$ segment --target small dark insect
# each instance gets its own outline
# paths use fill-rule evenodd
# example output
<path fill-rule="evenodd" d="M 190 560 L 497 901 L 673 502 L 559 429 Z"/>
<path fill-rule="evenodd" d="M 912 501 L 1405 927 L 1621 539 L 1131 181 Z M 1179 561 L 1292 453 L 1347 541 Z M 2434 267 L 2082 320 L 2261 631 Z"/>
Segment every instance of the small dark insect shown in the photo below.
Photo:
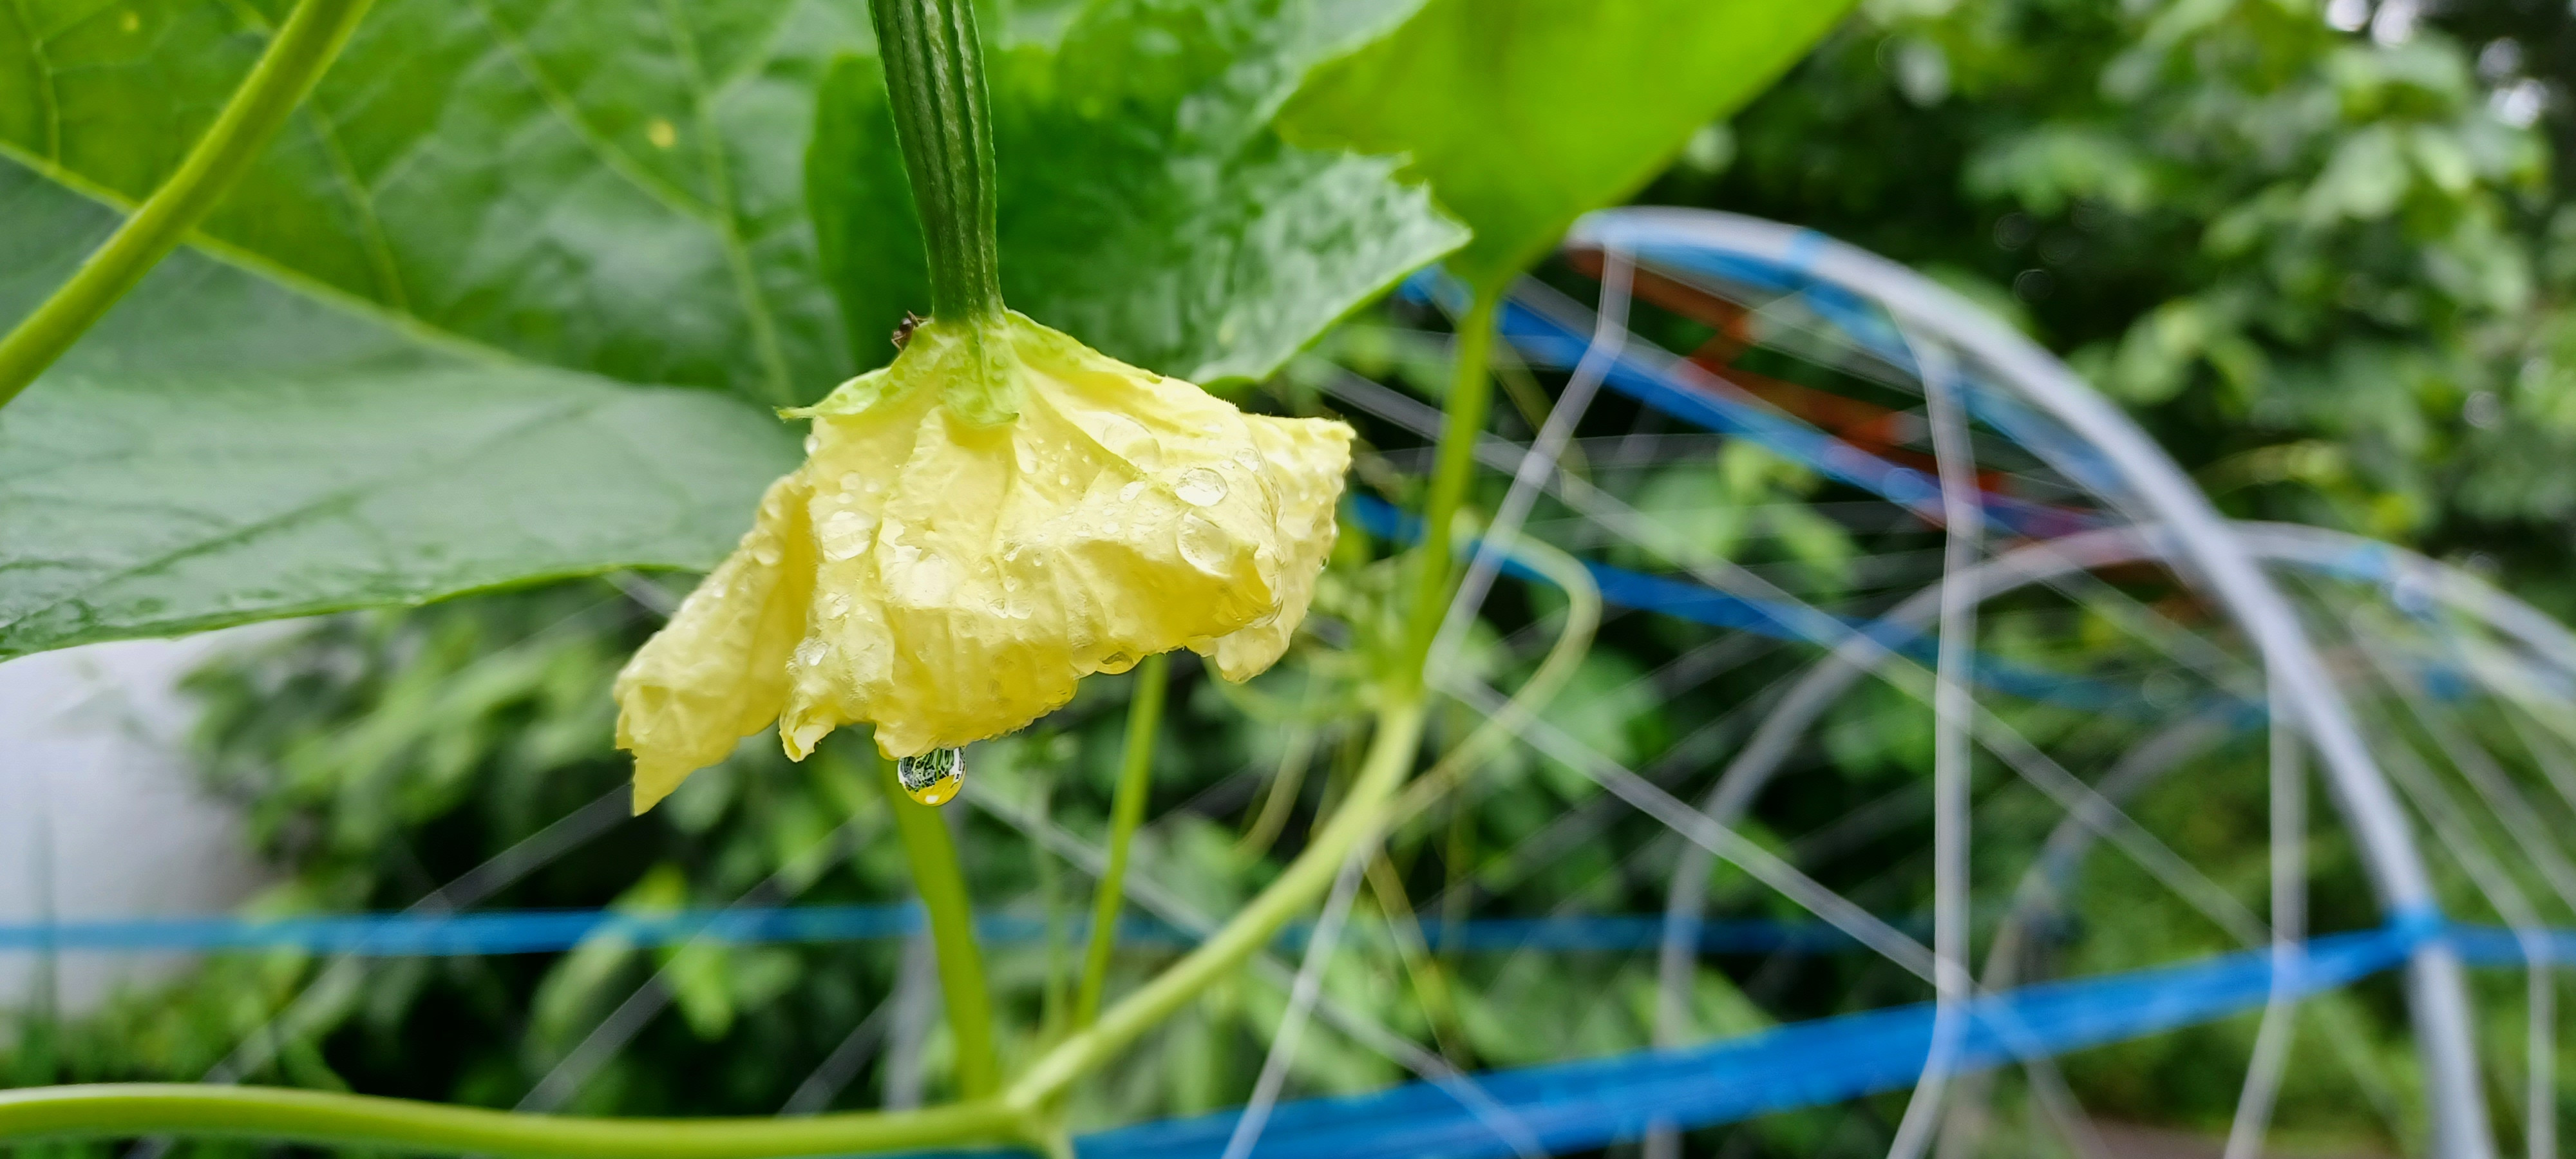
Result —
<path fill-rule="evenodd" d="M 892 333 L 891 338 L 893 344 L 899 350 L 903 349 L 916 329 L 928 319 L 919 316 L 908 311 L 902 321 Z"/>

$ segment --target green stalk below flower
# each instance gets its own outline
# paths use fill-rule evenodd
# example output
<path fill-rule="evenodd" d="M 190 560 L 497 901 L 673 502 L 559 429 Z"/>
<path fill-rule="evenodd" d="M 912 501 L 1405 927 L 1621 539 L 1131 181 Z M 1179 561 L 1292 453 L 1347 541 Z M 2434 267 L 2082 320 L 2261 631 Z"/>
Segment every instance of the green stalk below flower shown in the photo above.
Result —
<path fill-rule="evenodd" d="M 1092 1072 L 1266 945 L 1282 926 L 1313 904 L 1329 888 L 1352 849 L 1380 833 L 1389 801 L 1413 765 L 1425 717 L 1418 694 L 1395 693 L 1378 714 L 1376 732 L 1362 769 L 1330 821 L 1278 878 L 1223 926 L 1175 964 L 1106 1011 L 1098 1022 L 1043 1055 L 1003 1096 L 1010 1106 L 1035 1112 L 1084 1075 Z"/>
<path fill-rule="evenodd" d="M 973 927 L 971 905 L 946 821 L 937 808 L 915 802 L 905 793 L 892 763 L 871 751 L 888 807 L 892 810 L 927 916 L 935 948 L 944 1003 L 957 1045 L 957 1077 L 961 1093 L 969 1100 L 987 1098 L 999 1089 L 1000 1077 L 991 1001 Z"/>
<path fill-rule="evenodd" d="M 1092 1025 L 1101 1005 L 1124 897 L 1124 883 L 1133 835 L 1141 823 L 1151 785 L 1152 758 L 1168 684 L 1168 652 L 1148 656 L 1137 668 L 1119 780 L 1115 791 L 1105 866 L 1097 885 L 1092 928 L 1071 1027 L 1078 1032 Z"/>

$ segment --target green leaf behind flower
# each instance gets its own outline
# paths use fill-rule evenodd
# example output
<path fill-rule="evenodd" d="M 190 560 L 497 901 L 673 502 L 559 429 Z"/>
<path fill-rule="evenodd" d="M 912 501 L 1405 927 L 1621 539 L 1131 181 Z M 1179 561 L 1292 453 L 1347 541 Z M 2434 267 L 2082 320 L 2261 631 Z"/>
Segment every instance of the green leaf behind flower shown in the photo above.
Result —
<path fill-rule="evenodd" d="M 293 293 L 241 269 L 186 250 L 171 258 L 0 419 L 0 659 L 93 640 L 173 634 L 268 618 L 428 600 L 482 588 L 624 567 L 707 568 L 735 543 L 763 486 L 797 460 L 791 428 L 719 392 L 628 385 L 429 337 L 395 319 Z M 13 166 L 0 165 L 0 317 L 32 304 L 115 223 L 113 215 Z"/>
<path fill-rule="evenodd" d="M 380 0 L 307 102 L 196 235 L 0 418 L 0 655 L 343 608 L 417 602 L 480 588 L 627 567 L 705 568 L 733 544 L 763 483 L 794 464 L 794 433 L 756 406 L 818 396 L 848 370 L 835 304 L 815 272 L 797 165 L 815 82 L 835 52 L 869 45 L 864 8 L 831 0 L 732 0 L 719 4 L 572 5 L 531 0 Z M 29 312 L 187 152 L 284 20 L 287 0 L 18 0 L 0 20 L 0 323 Z"/>
<path fill-rule="evenodd" d="M 1452 272 L 1480 287 L 1495 287 L 1535 262 L 1579 215 L 1632 195 L 1666 165 L 1697 129 L 1736 110 L 1769 85 L 1840 19 L 1851 0 L 1431 0 L 1399 31 L 1315 72 L 1278 119 L 1291 142 L 1410 157 L 1409 172 L 1428 178 L 1441 204 L 1472 227 L 1476 238 L 1446 263 Z"/>
<path fill-rule="evenodd" d="M 1393 28 L 1410 6 L 1366 0 L 1119 0 L 1087 6 L 1057 28 L 1026 21 L 988 34 L 988 64 L 1000 181 L 1000 236 L 1005 297 L 1014 308 L 1129 363 L 1201 382 L 1264 376 L 1342 315 L 1464 240 L 1465 232 L 1436 212 L 1422 189 L 1396 181 L 1391 160 L 1288 146 L 1270 125 L 1272 115 L 1312 67 Z M 839 60 L 822 88 L 806 174 L 823 259 L 863 362 L 890 360 L 889 334 L 907 312 L 929 308 L 917 218 L 895 148 L 883 77 L 873 56 Z"/>
<path fill-rule="evenodd" d="M 864 4 L 819 0 L 567 4 L 538 0 L 380 0 L 275 143 L 200 227 L 201 237 L 288 279 L 375 305 L 421 325 L 525 359 L 628 381 L 729 388 L 776 406 L 818 397 L 847 370 L 836 309 L 815 270 L 798 169 L 817 80 L 835 52 L 871 46 Z M 111 204 L 136 203 L 168 176 L 249 69 L 290 6 L 288 0 L 17 0 L 0 24 L 0 155 Z M 24 242 L 29 223 L 7 220 L 0 229 Z"/>

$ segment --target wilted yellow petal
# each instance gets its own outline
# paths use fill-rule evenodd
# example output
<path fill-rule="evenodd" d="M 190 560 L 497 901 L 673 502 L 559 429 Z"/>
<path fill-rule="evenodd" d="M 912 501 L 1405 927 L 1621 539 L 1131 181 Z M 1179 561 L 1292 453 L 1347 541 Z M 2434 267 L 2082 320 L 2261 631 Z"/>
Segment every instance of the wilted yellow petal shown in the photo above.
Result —
<path fill-rule="evenodd" d="M 775 649 L 777 671 L 759 674 L 786 751 L 800 759 L 836 726 L 868 721 L 887 756 L 915 755 L 1011 731 L 1067 702 L 1084 674 L 1124 671 L 1146 655 L 1186 646 L 1213 657 L 1225 678 L 1245 680 L 1277 660 L 1304 614 L 1335 531 L 1333 511 L 1349 459 L 1350 429 L 1336 422 L 1248 416 L 1191 384 L 1127 366 L 1014 313 L 982 332 L 928 323 L 893 365 L 850 382 L 816 407 L 797 527 L 808 581 L 794 639 Z"/>
<path fill-rule="evenodd" d="M 1351 432 L 1344 424 L 1244 416 L 1259 456 L 1273 468 L 1262 473 L 1273 489 L 1280 577 L 1277 612 L 1215 640 L 1212 645 L 1193 642 L 1191 648 L 1213 659 L 1222 678 L 1240 683 L 1266 670 L 1281 657 L 1310 606 L 1318 576 L 1335 544 L 1338 528 L 1336 513 L 1342 478 L 1349 467 Z"/>
<path fill-rule="evenodd" d="M 660 632 L 633 656 L 615 681 L 614 695 L 619 704 L 618 745 L 636 755 L 633 807 L 639 814 L 669 794 L 689 773 L 723 759 L 741 738 L 760 731 L 777 717 L 787 695 L 786 663 L 803 634 L 814 571 L 806 514 L 808 488 L 802 471 L 776 480 L 764 495 L 754 525 L 730 556 L 691 593 Z"/>

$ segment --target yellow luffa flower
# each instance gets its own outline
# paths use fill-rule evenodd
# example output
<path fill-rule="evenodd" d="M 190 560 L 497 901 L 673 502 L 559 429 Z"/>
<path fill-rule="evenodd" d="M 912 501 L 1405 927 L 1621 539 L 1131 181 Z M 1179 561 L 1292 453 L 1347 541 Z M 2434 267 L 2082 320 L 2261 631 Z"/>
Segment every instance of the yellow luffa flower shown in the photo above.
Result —
<path fill-rule="evenodd" d="M 924 324 L 891 366 L 854 379 L 812 409 L 807 463 L 768 488 L 752 530 L 618 676 L 618 742 L 637 757 L 634 802 L 639 813 L 774 720 L 788 755 L 800 760 L 836 726 L 869 721 L 887 757 L 911 756 L 1011 731 L 1068 702 L 1084 674 L 1125 671 L 1146 655 L 1184 646 L 1211 658 L 1224 679 L 1244 681 L 1276 662 L 1303 616 L 1336 531 L 1335 511 L 1352 433 L 1340 422 L 1246 415 L 1190 383 L 1135 369 L 1013 312 L 985 328 Z"/>

